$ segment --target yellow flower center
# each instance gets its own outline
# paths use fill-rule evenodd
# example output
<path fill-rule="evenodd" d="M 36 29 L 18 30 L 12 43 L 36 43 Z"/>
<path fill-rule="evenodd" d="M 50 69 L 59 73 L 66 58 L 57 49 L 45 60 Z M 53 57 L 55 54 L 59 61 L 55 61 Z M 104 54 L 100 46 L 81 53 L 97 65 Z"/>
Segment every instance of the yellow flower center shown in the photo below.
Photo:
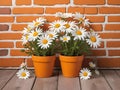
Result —
<path fill-rule="evenodd" d="M 35 22 L 34 25 L 35 26 L 37 27 L 40 23 L 39 22 Z"/>
<path fill-rule="evenodd" d="M 27 27 L 27 32 L 28 32 L 32 29 L 30 27 Z"/>
<path fill-rule="evenodd" d="M 33 36 L 37 36 L 38 34 L 38 32 L 34 32 L 33 35 Z"/>
<path fill-rule="evenodd" d="M 80 21 L 83 21 L 83 18 L 79 18 Z"/>
<path fill-rule="evenodd" d="M 21 74 L 22 77 L 25 77 L 26 75 L 25 71 L 24 73 L 23 71 Z"/>
<path fill-rule="evenodd" d="M 67 41 L 67 38 L 65 37 L 62 39 L 65 41 Z"/>
<path fill-rule="evenodd" d="M 49 43 L 48 42 L 48 40 L 47 39 L 43 39 L 42 43 L 45 44 Z"/>
<path fill-rule="evenodd" d="M 25 36 L 26 40 L 28 40 L 28 35 Z"/>
<path fill-rule="evenodd" d="M 55 28 L 59 28 L 60 26 L 60 24 L 56 24 L 55 27 Z"/>
<path fill-rule="evenodd" d="M 89 74 L 87 72 L 83 72 L 83 76 L 87 76 Z"/>
<path fill-rule="evenodd" d="M 69 24 L 65 24 L 65 27 L 68 28 L 71 26 Z"/>
<path fill-rule="evenodd" d="M 53 34 L 49 34 L 49 37 L 52 38 L 53 38 Z"/>
<path fill-rule="evenodd" d="M 96 42 L 96 37 L 95 36 L 91 36 L 90 39 L 92 42 Z"/>
<path fill-rule="evenodd" d="M 76 33 L 78 35 L 82 35 L 82 32 L 79 30 L 77 30 Z"/>

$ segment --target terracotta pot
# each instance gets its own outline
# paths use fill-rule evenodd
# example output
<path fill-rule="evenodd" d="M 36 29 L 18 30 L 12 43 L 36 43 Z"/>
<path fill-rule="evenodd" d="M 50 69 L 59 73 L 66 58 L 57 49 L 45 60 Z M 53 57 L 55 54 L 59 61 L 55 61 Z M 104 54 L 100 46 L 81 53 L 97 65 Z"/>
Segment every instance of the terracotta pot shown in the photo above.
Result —
<path fill-rule="evenodd" d="M 45 77 L 50 77 L 53 73 L 54 65 L 56 57 L 57 56 L 32 56 L 33 63 L 35 71 L 35 75 L 38 77 L 47 78 Z"/>
<path fill-rule="evenodd" d="M 82 64 L 84 58 L 83 54 L 82 56 L 65 56 L 61 55 L 59 56 L 61 64 L 61 65 L 63 76 L 68 77 L 75 77 L 79 76 L 79 74 Z"/>

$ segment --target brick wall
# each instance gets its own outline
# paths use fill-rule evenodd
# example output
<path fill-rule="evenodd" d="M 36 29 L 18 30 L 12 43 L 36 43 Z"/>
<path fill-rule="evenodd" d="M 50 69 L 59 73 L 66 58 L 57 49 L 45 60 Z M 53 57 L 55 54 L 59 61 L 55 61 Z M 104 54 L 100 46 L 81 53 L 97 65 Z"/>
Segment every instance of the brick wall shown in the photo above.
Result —
<path fill-rule="evenodd" d="M 120 67 L 120 0 L 0 0 L 0 66 L 18 66 L 23 60 L 23 58 L 27 57 L 25 53 L 20 52 L 21 47 L 22 49 L 21 38 L 21 32 L 26 25 L 30 22 L 31 22 L 40 16 L 44 16 L 45 17 L 50 21 L 57 19 L 52 15 L 59 11 L 60 12 L 71 12 L 69 13 L 79 12 L 86 15 L 90 20 L 93 23 L 92 26 L 101 36 L 103 39 L 101 46 L 97 49 L 94 49 L 93 52 L 97 57 L 98 58 L 99 66 L 104 67 Z M 31 67 L 32 64 L 31 59 L 30 60 L 29 58 L 28 63 Z M 88 60 L 84 61 L 87 62 L 87 61 Z"/>

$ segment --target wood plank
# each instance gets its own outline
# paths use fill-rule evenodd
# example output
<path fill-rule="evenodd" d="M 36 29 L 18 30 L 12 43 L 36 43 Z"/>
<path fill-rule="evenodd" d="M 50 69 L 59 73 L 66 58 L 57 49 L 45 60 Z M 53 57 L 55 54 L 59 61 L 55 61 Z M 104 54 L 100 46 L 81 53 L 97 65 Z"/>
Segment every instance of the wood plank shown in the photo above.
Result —
<path fill-rule="evenodd" d="M 21 79 L 19 79 L 15 74 L 14 76 L 7 84 L 3 89 L 4 90 L 31 90 L 32 86 L 34 82 L 35 76 L 34 77 L 33 72 L 31 72 L 31 77 L 30 78 L 25 80 Z"/>
<path fill-rule="evenodd" d="M 32 90 L 57 90 L 58 74 L 59 73 L 55 71 L 54 75 L 48 78 L 36 78 L 36 80 Z"/>
<path fill-rule="evenodd" d="M 58 81 L 58 90 L 80 90 L 80 88 L 79 77 L 71 78 L 64 77 L 61 73 L 60 73 Z"/>
<path fill-rule="evenodd" d="M 120 68 L 119 70 L 115 70 L 120 78 Z"/>
<path fill-rule="evenodd" d="M 4 87 L 6 83 L 10 80 L 13 75 L 15 74 L 16 70 L 0 70 L 0 90 Z"/>
<path fill-rule="evenodd" d="M 80 80 L 81 82 L 81 86 L 82 90 L 111 90 L 111 89 L 105 79 L 102 75 L 96 76 L 94 74 L 94 77 L 88 80 Z"/>
<path fill-rule="evenodd" d="M 108 82 L 113 90 L 120 90 L 120 78 L 116 73 L 114 70 L 102 70 L 102 72 Z"/>

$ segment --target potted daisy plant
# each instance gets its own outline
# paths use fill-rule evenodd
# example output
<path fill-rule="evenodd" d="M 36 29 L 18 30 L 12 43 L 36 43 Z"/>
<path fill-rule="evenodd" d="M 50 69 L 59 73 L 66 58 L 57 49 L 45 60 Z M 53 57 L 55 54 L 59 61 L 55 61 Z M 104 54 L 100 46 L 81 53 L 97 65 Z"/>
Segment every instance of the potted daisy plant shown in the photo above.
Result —
<path fill-rule="evenodd" d="M 55 55 L 56 51 L 55 52 L 56 48 L 56 39 L 58 36 L 56 32 L 48 30 L 50 29 L 45 27 L 45 26 L 47 23 L 46 19 L 42 17 L 40 17 L 34 21 L 25 28 L 24 27 L 22 38 L 24 49 L 22 51 L 26 53 L 31 56 L 32 56 L 32 58 L 35 70 L 35 73 L 37 77 L 48 77 L 52 75 L 54 64 L 56 57 Z"/>
<path fill-rule="evenodd" d="M 83 15 L 79 13 L 71 14 L 73 13 L 62 13 L 60 12 L 56 13 L 56 16 L 60 18 L 60 20 L 55 21 L 51 23 L 50 24 L 49 29 L 50 27 L 50 30 L 57 32 L 59 41 L 58 44 L 60 48 L 60 52 L 59 50 L 60 55 L 59 57 L 60 59 L 62 70 L 63 75 L 67 77 L 75 77 L 79 75 L 79 72 L 81 68 L 82 62 L 84 58 L 84 54 L 85 55 L 89 53 L 90 53 L 91 48 L 97 48 L 100 44 L 101 39 L 98 34 L 94 32 L 95 31 L 91 29 L 93 28 L 90 28 L 90 24 L 89 19 L 85 19 L 87 18 Z M 90 30 L 87 30 L 88 27 Z"/>

